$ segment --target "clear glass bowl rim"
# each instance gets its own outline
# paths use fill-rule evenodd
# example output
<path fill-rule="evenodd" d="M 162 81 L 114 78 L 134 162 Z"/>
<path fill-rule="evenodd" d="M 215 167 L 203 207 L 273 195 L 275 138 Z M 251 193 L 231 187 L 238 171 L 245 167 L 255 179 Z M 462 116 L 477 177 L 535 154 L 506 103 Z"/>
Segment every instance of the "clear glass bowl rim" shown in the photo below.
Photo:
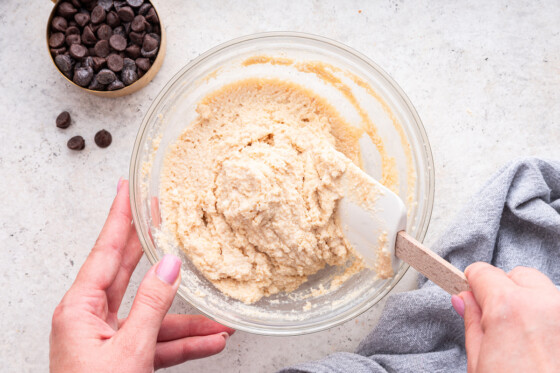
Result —
<path fill-rule="evenodd" d="M 275 38 L 296 38 L 304 39 L 334 47 L 357 58 L 370 67 L 385 80 L 389 88 L 394 90 L 405 108 L 414 119 L 415 126 L 411 129 L 415 133 L 420 144 L 424 149 L 422 155 L 427 166 L 428 178 L 428 187 L 426 199 L 427 208 L 418 223 L 419 229 L 417 239 L 422 242 L 427 232 L 433 208 L 435 185 L 435 177 L 432 152 L 424 126 L 416 110 L 407 96 L 397 83 L 380 67 L 370 59 L 361 53 L 335 40 L 312 34 L 286 31 L 287 32 L 268 32 L 252 34 L 236 38 L 212 48 L 191 61 L 177 72 L 164 86 L 154 100 L 144 117 L 135 140 L 129 170 L 129 185 L 131 209 L 134 223 L 144 252 L 152 265 L 156 264 L 159 260 L 154 249 L 148 239 L 148 232 L 144 232 L 143 226 L 140 222 L 140 216 L 139 209 L 135 202 L 138 182 L 138 171 L 141 166 L 140 153 L 145 141 L 145 135 L 148 128 L 149 120 L 154 112 L 173 85 L 179 81 L 180 77 L 218 52 L 235 45 L 260 39 Z M 395 280 L 376 297 L 363 302 L 360 306 L 343 313 L 334 318 L 297 328 L 291 327 L 284 328 L 280 327 L 268 328 L 245 322 L 240 323 L 222 319 L 204 310 L 196 309 L 206 316 L 220 323 L 241 331 L 257 334 L 275 336 L 287 336 L 307 334 L 316 332 L 331 328 L 353 319 L 366 311 L 382 299 L 398 284 L 409 268 L 409 264 L 403 263 L 403 270 L 396 274 Z M 185 301 L 194 306 L 190 299 L 179 288 L 178 295 Z"/>

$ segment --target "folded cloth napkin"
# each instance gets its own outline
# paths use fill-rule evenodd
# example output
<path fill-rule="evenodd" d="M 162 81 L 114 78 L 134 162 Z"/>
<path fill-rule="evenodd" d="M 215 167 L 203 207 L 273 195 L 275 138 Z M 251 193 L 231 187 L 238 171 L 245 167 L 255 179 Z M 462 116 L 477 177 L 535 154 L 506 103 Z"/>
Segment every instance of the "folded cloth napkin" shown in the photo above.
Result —
<path fill-rule="evenodd" d="M 502 169 L 475 195 L 433 248 L 437 252 L 461 270 L 476 261 L 485 261 L 508 272 L 517 266 L 533 267 L 544 273 L 558 286 L 560 282 L 560 162 L 529 158 L 513 162 Z M 450 296 L 421 275 L 418 281 L 419 289 L 394 295 L 389 298 L 378 324 L 359 346 L 356 353 L 341 352 L 330 355 L 319 361 L 305 363 L 280 371 L 284 373 L 309 372 L 319 373 L 334 372 L 466 372 L 466 358 L 463 320 L 453 310 L 450 303 Z"/>

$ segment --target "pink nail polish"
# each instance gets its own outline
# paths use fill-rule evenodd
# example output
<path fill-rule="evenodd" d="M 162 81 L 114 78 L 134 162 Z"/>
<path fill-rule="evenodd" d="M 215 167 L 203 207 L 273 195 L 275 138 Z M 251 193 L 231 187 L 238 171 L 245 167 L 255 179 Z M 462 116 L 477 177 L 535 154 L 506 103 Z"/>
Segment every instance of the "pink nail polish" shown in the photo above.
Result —
<path fill-rule="evenodd" d="M 225 339 L 226 343 L 229 338 L 230 337 L 228 333 L 227 332 L 223 332 L 219 334 Z"/>
<path fill-rule="evenodd" d="M 156 272 L 157 277 L 168 284 L 172 285 L 176 280 L 179 274 L 180 269 L 181 265 L 181 260 L 177 257 L 170 254 L 166 254 L 159 263 Z"/>
<path fill-rule="evenodd" d="M 124 179 L 122 178 L 124 177 L 120 177 L 117 185 L 117 194 L 119 191 L 121 186 Z"/>
<path fill-rule="evenodd" d="M 460 297 L 456 295 L 452 295 L 451 300 L 452 305 L 455 311 L 463 318 L 464 318 L 465 305 L 463 299 Z"/>

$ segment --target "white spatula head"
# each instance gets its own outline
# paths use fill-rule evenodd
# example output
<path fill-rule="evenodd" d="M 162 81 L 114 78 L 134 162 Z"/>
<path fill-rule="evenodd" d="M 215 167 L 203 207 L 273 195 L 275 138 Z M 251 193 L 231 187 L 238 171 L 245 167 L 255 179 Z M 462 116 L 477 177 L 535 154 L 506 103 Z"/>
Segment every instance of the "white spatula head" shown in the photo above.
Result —
<path fill-rule="evenodd" d="M 407 212 L 404 203 L 396 194 L 368 175 L 353 163 L 349 162 L 346 170 L 338 183 L 342 189 L 343 196 L 338 205 L 338 216 L 341 227 L 346 238 L 353 247 L 363 258 L 366 265 L 374 270 L 383 271 L 380 266 L 381 254 L 392 259 L 392 263 L 396 263 L 395 246 L 397 233 L 405 229 Z M 382 273 L 378 273 L 381 277 L 385 277 Z"/>

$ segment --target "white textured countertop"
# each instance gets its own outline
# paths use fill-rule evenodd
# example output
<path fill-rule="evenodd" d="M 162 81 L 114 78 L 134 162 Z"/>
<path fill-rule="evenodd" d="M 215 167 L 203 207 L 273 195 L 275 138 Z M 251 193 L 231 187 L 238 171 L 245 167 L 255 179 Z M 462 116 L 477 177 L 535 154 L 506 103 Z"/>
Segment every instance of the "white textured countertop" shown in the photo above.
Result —
<path fill-rule="evenodd" d="M 100 231 L 116 189 L 118 178 L 127 175 L 132 146 L 140 121 L 160 89 L 184 65 L 206 50 L 232 38 L 257 32 L 285 30 L 313 33 L 340 41 L 372 58 L 400 84 L 415 106 L 425 126 L 433 151 L 436 179 L 435 203 L 427 243 L 432 243 L 463 203 L 494 171 L 513 158 L 532 155 L 560 159 L 560 3 L 556 1 L 468 1 L 461 5 L 447 1 L 260 1 L 160 0 L 157 7 L 168 32 L 168 51 L 162 70 L 144 90 L 120 99 L 102 99 L 81 92 L 69 85 L 54 69 L 45 49 L 45 26 L 52 5 L 50 1 L 1 0 L 0 5 L 0 115 L 3 121 L 0 138 L 0 174 L 2 206 L 0 216 L 0 269 L 1 315 L 0 370 L 14 372 L 46 371 L 48 363 L 48 338 L 52 311 L 70 285 Z M 269 372 L 295 362 L 319 358 L 333 351 L 352 351 L 377 321 L 383 302 L 356 319 L 327 331 L 306 336 L 278 338 L 235 333 L 224 352 L 212 358 L 190 362 L 167 371 L 218 372 Z M 150 266 L 144 257 L 135 272 L 122 309 L 128 310 L 139 281 Z M 92 136 L 103 127 L 113 133 L 113 144 L 105 150 L 94 146 Z M 66 140 L 77 133 L 86 137 L 87 149 L 78 153 L 67 150 Z M 67 131 L 55 128 L 55 118 L 61 110 L 70 110 L 74 123 Z M 411 270 L 397 288 L 401 290 L 414 286 L 415 275 Z M 197 312 L 177 298 L 171 312 Z"/>

